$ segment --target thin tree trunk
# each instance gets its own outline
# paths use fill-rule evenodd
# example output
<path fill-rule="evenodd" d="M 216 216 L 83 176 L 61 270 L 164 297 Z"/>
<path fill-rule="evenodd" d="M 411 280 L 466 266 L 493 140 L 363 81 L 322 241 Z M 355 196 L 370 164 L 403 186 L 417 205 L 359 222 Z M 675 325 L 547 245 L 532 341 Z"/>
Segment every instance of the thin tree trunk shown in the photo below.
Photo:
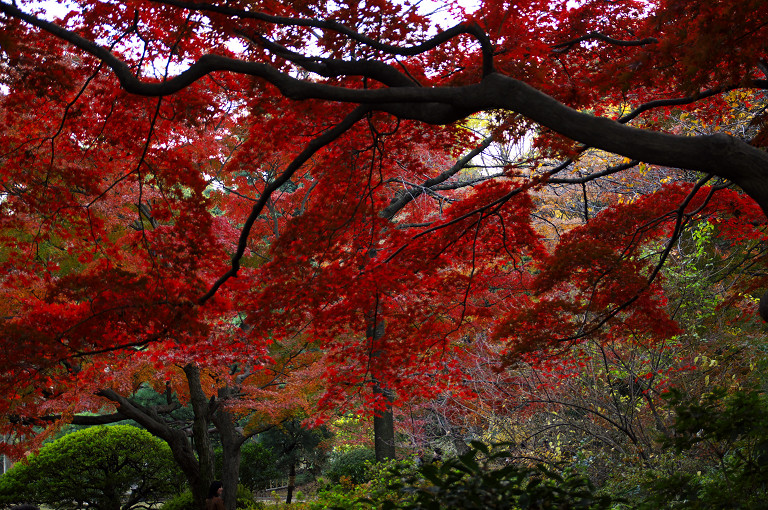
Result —
<path fill-rule="evenodd" d="M 291 504 L 293 492 L 295 488 L 296 478 L 296 466 L 295 462 L 291 462 L 289 469 L 289 480 L 287 490 L 286 500 L 286 504 Z"/>

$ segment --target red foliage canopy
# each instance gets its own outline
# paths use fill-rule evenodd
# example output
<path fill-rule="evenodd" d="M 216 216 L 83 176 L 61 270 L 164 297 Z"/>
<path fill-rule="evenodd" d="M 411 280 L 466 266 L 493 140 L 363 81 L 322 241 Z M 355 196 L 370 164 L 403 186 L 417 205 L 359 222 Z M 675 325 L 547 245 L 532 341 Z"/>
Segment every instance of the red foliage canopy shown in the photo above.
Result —
<path fill-rule="evenodd" d="M 78 0 L 57 20 L 34 2 L 0 2 L 0 113 L 4 119 L 0 144 L 0 316 L 0 415 L 12 422 L 53 411 L 98 409 L 97 389 L 124 384 L 136 373 L 136 362 L 154 364 L 159 371 L 188 362 L 215 367 L 237 361 L 263 367 L 270 344 L 300 337 L 329 358 L 325 402 L 336 405 L 378 381 L 404 395 L 437 391 L 451 382 L 450 352 L 455 342 L 491 330 L 515 352 L 571 342 L 587 335 L 621 335 L 626 329 L 656 337 L 675 333 L 657 277 L 679 231 L 702 214 L 724 223 L 733 240 L 762 237 L 763 211 L 768 210 L 768 156 L 760 147 L 763 119 L 768 4 L 761 1 L 595 1 L 571 2 L 486 0 L 474 12 L 452 11 L 462 22 L 443 31 L 409 2 L 235 1 L 133 0 L 119 3 Z M 585 185 L 616 177 L 639 182 L 638 161 L 671 175 L 678 170 L 682 184 L 633 189 L 635 199 L 590 216 Z M 534 212 L 553 197 L 553 186 L 584 187 L 584 223 L 556 241 L 547 240 Z M 473 167 L 471 159 L 495 144 L 529 143 L 525 157 L 507 159 L 494 168 Z M 578 166 L 597 149 L 626 158 L 599 165 Z M 695 118 L 696 130 L 684 130 L 683 116 Z M 653 257 L 643 254 L 643 246 L 661 247 Z"/>

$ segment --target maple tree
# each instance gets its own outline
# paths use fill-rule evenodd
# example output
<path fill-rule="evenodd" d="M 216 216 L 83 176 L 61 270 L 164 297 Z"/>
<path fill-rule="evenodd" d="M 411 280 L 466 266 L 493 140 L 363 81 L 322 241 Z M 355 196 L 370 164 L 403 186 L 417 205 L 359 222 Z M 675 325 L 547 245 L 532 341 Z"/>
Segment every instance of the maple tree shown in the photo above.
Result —
<path fill-rule="evenodd" d="M 430 414 L 438 414 L 439 434 L 429 437 L 435 426 L 427 423 L 424 441 L 446 446 L 447 440 L 479 438 L 488 442 L 504 441 L 510 455 L 518 459 L 542 459 L 546 462 L 564 462 L 581 472 L 589 473 L 591 481 L 612 495 L 631 495 L 632 506 L 636 506 L 643 480 L 671 473 L 717 472 L 718 467 L 670 452 L 669 444 L 677 433 L 673 409 L 668 402 L 670 389 L 694 403 L 712 400 L 715 385 L 725 385 L 736 394 L 743 388 L 763 384 L 764 342 L 763 327 L 730 303 L 752 276 L 743 277 L 764 259 L 762 243 L 742 240 L 738 244 L 732 243 L 730 226 L 718 221 L 719 211 L 706 208 L 696 221 L 682 232 L 677 241 L 674 255 L 664 268 L 664 294 L 669 300 L 669 311 L 680 327 L 673 336 L 659 334 L 637 338 L 630 329 L 619 335 L 598 334 L 563 353 L 562 349 L 526 353 L 504 367 L 498 356 L 499 345 L 479 336 L 465 346 L 468 356 L 462 361 L 463 384 L 471 386 L 475 397 L 455 398 L 448 392 L 430 405 Z M 572 210 L 569 200 L 562 200 L 564 213 Z M 652 241 L 643 251 L 650 253 L 657 249 Z"/>
<path fill-rule="evenodd" d="M 137 382 L 175 380 L 180 366 L 216 374 L 219 384 L 203 390 L 208 398 L 246 373 L 270 366 L 269 347 L 301 338 L 325 359 L 323 408 L 348 410 L 365 402 L 381 413 L 407 395 L 435 396 L 461 378 L 460 342 L 490 329 L 509 359 L 551 345 L 567 347 L 587 336 L 602 341 L 628 334 L 665 338 L 677 332 L 659 276 L 681 233 L 707 213 L 729 243 L 764 242 L 768 156 L 763 149 L 766 78 L 763 15 L 768 7 L 761 1 L 554 2 L 486 0 L 473 13 L 450 7 L 461 23 L 441 30 L 413 4 L 387 2 L 202 2 L 179 0 L 138 0 L 116 4 L 85 0 L 68 3 L 66 15 L 52 20 L 32 2 L 0 2 L 3 136 L 0 149 L 1 339 L 2 430 L 27 433 L 52 411 L 64 422 L 82 410 L 98 411 L 108 404 L 110 391 L 126 390 Z M 654 187 L 600 212 L 589 210 L 586 185 L 620 177 L 633 181 L 649 169 L 686 175 L 683 181 Z M 583 223 L 552 239 L 533 215 L 540 203 L 551 200 L 554 186 L 574 186 L 584 194 Z M 523 140 L 531 148 L 489 167 L 473 167 L 473 157 L 512 140 Z M 764 283 L 758 271 L 731 299 L 732 307 L 752 306 Z M 583 164 L 599 151 L 610 154 L 605 165 Z M 696 119 L 696 133 L 669 120 Z M 156 367 L 156 379 L 139 368 Z"/>

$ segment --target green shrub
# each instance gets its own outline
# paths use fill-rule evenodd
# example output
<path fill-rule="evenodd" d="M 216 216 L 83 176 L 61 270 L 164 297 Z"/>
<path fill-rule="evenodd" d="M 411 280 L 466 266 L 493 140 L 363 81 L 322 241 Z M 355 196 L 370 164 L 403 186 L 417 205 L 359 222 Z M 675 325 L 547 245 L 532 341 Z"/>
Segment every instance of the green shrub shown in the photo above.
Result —
<path fill-rule="evenodd" d="M 253 492 L 249 488 L 242 484 L 239 484 L 237 490 L 237 497 L 236 508 L 239 510 L 255 510 L 264 508 L 264 504 L 260 502 L 256 502 L 254 499 Z"/>
<path fill-rule="evenodd" d="M 369 508 L 374 501 L 377 507 L 387 501 L 402 501 L 404 495 L 392 486 L 392 473 L 397 472 L 401 475 L 414 472 L 415 468 L 412 460 L 392 460 L 387 462 L 377 463 L 366 462 L 365 482 L 357 484 L 353 483 L 349 477 L 342 476 L 339 484 L 321 487 L 314 501 L 309 502 L 308 509 L 313 510 L 324 510 L 329 508 L 351 510 L 361 510 Z"/>
<path fill-rule="evenodd" d="M 191 491 L 187 490 L 168 501 L 161 507 L 161 510 L 198 510 L 194 503 L 194 500 Z M 254 500 L 252 492 L 245 485 L 239 484 L 237 492 L 237 499 L 236 508 L 239 510 L 255 510 L 264 508 L 263 504 Z"/>
<path fill-rule="evenodd" d="M 269 448 L 261 443 L 253 441 L 248 441 L 241 446 L 240 479 L 240 483 L 246 486 L 252 491 L 260 490 L 268 484 L 270 480 L 281 478 L 284 474 L 276 467 L 278 462 L 277 455 Z"/>
<path fill-rule="evenodd" d="M 194 499 L 192 495 L 191 491 L 187 490 L 167 501 L 162 505 L 161 510 L 198 510 L 194 503 Z"/>
<path fill-rule="evenodd" d="M 608 509 L 614 502 L 610 497 L 597 495 L 594 488 L 586 478 L 567 472 L 562 472 L 542 466 L 522 466 L 510 461 L 502 448 L 491 449 L 480 443 L 473 443 L 472 450 L 463 455 L 440 462 L 426 464 L 417 468 L 412 463 L 403 461 L 382 466 L 372 466 L 368 472 L 369 481 L 348 489 L 339 485 L 327 489 L 318 495 L 318 500 L 309 507 L 313 510 L 331 508 L 345 510 L 362 510 L 371 508 L 421 510 L 481 510 Z"/>
<path fill-rule="evenodd" d="M 75 432 L 43 446 L 39 452 L 18 463 L 0 478 L 0 506 L 25 502 L 48 506 L 61 510 L 79 509 L 86 506 L 94 508 L 137 508 L 156 503 L 179 491 L 183 481 L 183 475 L 175 463 L 167 444 L 144 430 L 127 425 L 93 427 Z"/>
<path fill-rule="evenodd" d="M 334 509 L 353 510 L 364 510 L 371 507 L 360 500 L 366 495 L 353 491 L 349 491 L 343 490 L 338 486 L 327 489 L 319 493 L 317 499 L 308 503 L 309 510 L 321 510 Z"/>
<path fill-rule="evenodd" d="M 661 444 L 679 457 L 692 459 L 684 469 L 678 466 L 674 469 L 647 471 L 631 508 L 645 509 L 678 508 L 719 509 L 724 508 L 765 509 L 768 496 L 768 398 L 763 392 L 749 389 L 734 391 L 718 388 L 698 399 L 692 399 L 681 390 L 673 388 L 664 396 L 675 411 L 674 435 L 662 438 Z"/>
<path fill-rule="evenodd" d="M 339 483 L 343 481 L 354 484 L 358 484 L 367 481 L 369 473 L 368 466 L 375 462 L 375 454 L 373 450 L 366 448 L 354 448 L 341 453 L 332 458 L 331 462 L 326 474 L 333 483 Z"/>

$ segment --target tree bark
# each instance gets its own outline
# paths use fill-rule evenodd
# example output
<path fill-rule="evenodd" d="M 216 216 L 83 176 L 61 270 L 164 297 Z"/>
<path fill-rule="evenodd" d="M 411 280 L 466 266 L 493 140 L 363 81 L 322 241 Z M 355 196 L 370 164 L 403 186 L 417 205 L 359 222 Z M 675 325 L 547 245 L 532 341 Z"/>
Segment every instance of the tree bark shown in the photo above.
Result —
<path fill-rule="evenodd" d="M 232 396 L 233 391 L 230 387 L 219 388 L 218 396 L 220 404 L 213 415 L 213 421 L 220 436 L 222 447 L 222 482 L 224 487 L 223 500 L 227 510 L 236 510 L 237 491 L 239 480 L 239 470 L 241 458 L 241 448 L 246 438 L 238 429 L 233 416 L 221 404 L 227 402 Z"/>
<path fill-rule="evenodd" d="M 375 414 L 373 419 L 375 452 L 377 463 L 396 458 L 395 442 L 394 423 L 393 414 L 391 404 L 393 399 L 391 391 L 381 388 L 377 383 L 373 388 L 374 394 L 379 396 L 385 401 L 386 409 L 380 414 Z"/>
<path fill-rule="evenodd" d="M 286 500 L 286 504 L 291 504 L 292 500 L 293 492 L 295 488 L 296 478 L 296 462 L 291 462 L 289 469 L 289 480 L 287 490 Z"/>
<path fill-rule="evenodd" d="M 199 487 L 192 489 L 196 500 L 201 497 L 198 503 L 204 509 L 209 486 L 214 480 L 214 461 L 213 450 L 209 433 L 209 426 L 212 414 L 216 404 L 212 397 L 209 401 L 202 388 L 199 367 L 188 363 L 183 369 L 187 378 L 190 395 L 190 401 L 193 411 L 193 422 L 192 426 L 194 445 L 198 460 L 200 476 Z"/>
<path fill-rule="evenodd" d="M 377 295 L 372 311 L 366 318 L 366 336 L 369 346 L 371 359 L 373 386 L 372 390 L 375 397 L 378 397 L 383 404 L 383 409 L 374 413 L 373 421 L 375 454 L 377 463 L 395 458 L 395 446 L 394 423 L 391 405 L 393 398 L 391 391 L 387 389 L 377 376 L 376 371 L 377 360 L 386 354 L 379 344 L 385 334 L 386 326 L 382 313 L 383 309 Z M 372 250 L 372 256 L 376 254 Z"/>
<path fill-rule="evenodd" d="M 199 461 L 201 473 L 204 477 L 209 478 L 209 482 L 213 482 L 214 463 L 213 452 L 209 432 L 209 423 L 212 410 L 216 403 L 213 399 L 208 399 L 203 390 L 200 378 L 200 371 L 197 366 L 189 364 L 183 368 L 187 378 L 190 392 L 190 403 L 192 406 L 194 417 L 192 429 L 195 449 L 197 453 Z"/>

